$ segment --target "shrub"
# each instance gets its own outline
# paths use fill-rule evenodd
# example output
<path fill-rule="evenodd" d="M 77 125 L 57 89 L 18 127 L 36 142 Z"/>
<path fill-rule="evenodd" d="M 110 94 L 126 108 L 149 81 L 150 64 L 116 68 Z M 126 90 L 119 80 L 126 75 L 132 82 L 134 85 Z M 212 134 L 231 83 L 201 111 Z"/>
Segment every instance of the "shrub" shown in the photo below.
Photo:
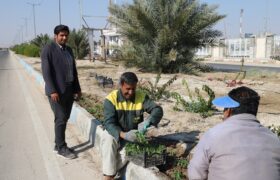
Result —
<path fill-rule="evenodd" d="M 40 57 L 40 48 L 37 46 L 33 44 L 31 44 L 26 46 L 25 47 L 23 53 L 23 55 L 30 57 Z"/>
<path fill-rule="evenodd" d="M 154 84 L 150 81 L 149 81 L 142 83 L 140 81 L 139 86 L 139 88 L 140 90 L 145 92 L 146 94 L 150 96 L 150 98 L 156 101 L 160 100 L 161 99 L 168 99 L 170 96 L 170 92 L 166 89 L 177 79 L 177 75 L 175 75 L 165 83 L 161 86 L 158 85 L 159 81 L 161 77 L 161 73 L 158 73 L 155 81 Z"/>
<path fill-rule="evenodd" d="M 186 101 L 180 94 L 176 92 L 172 92 L 171 95 L 176 101 L 175 105 L 173 109 L 176 111 L 184 111 L 198 113 L 203 117 L 207 117 L 212 115 L 213 114 L 212 105 L 212 101 L 215 97 L 215 94 L 212 89 L 207 86 L 208 85 L 203 85 L 202 90 L 203 90 L 207 93 L 208 97 L 208 99 L 204 98 L 201 94 L 199 89 L 197 88 L 195 88 L 195 93 L 193 93 L 191 92 L 187 83 L 184 79 L 183 81 L 183 85 L 186 87 L 190 100 L 190 102 Z"/>

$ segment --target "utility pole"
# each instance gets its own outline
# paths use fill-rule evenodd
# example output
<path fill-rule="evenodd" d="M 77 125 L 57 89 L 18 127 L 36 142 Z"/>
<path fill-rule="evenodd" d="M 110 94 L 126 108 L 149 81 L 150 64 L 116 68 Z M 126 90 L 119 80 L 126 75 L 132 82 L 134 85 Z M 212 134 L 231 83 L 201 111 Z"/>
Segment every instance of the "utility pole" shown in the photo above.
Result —
<path fill-rule="evenodd" d="M 80 14 L 80 29 L 82 29 L 82 22 L 83 10 L 82 12 L 83 8 L 82 10 L 83 6 L 83 1 L 81 0 L 79 0 L 79 4 Z"/>
<path fill-rule="evenodd" d="M 24 19 L 25 23 L 25 34 L 27 37 L 28 33 L 27 26 L 28 28 L 27 23 L 27 18 L 26 17 L 21 19 Z"/>
<path fill-rule="evenodd" d="M 243 76 L 244 79 L 246 72 L 243 71 L 244 64 L 245 48 L 245 44 L 243 32 L 243 23 L 242 25 L 243 21 L 242 23 L 243 19 L 243 14 L 244 10 L 242 8 L 240 11 L 240 37 L 241 41 L 239 50 L 240 50 L 241 59 L 240 74 L 241 72 L 245 73 L 243 74 L 244 78 Z M 242 47 L 244 46 L 244 50 Z M 239 73 L 237 77 L 240 75 Z M 243 49 L 243 51 L 241 50 Z"/>
<path fill-rule="evenodd" d="M 61 24 L 61 1 L 59 0 L 59 24 Z"/>
<path fill-rule="evenodd" d="M 227 26 L 225 20 L 223 21 L 224 23 L 224 38 L 227 39 L 228 38 L 227 35 Z"/>
<path fill-rule="evenodd" d="M 34 37 L 35 39 L 37 35 L 36 32 L 36 26 L 35 13 L 35 6 L 39 6 L 41 4 L 37 3 L 33 3 L 27 2 L 27 4 L 31 5 L 33 9 L 33 17 L 34 31 Z"/>
<path fill-rule="evenodd" d="M 23 24 L 22 26 L 21 24 L 21 35 L 22 39 L 21 37 L 22 43 L 24 42 L 24 37 L 23 39 L 24 34 L 23 36 L 24 32 L 23 34 L 24 28 Z"/>
<path fill-rule="evenodd" d="M 241 9 L 240 12 L 240 38 L 244 37 L 243 36 L 243 31 L 242 30 L 243 26 L 242 22 L 243 18 L 243 9 Z"/>
<path fill-rule="evenodd" d="M 266 4 L 265 17 L 265 21 L 264 30 L 265 36 L 267 34 L 268 30 L 268 0 L 266 0 Z"/>

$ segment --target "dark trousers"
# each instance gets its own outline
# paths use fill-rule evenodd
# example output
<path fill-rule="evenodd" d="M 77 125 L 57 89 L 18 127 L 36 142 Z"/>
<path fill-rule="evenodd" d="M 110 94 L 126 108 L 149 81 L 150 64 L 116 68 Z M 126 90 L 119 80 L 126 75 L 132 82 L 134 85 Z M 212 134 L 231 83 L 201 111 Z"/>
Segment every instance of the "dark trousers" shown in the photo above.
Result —
<path fill-rule="evenodd" d="M 51 100 L 50 96 L 48 97 L 51 108 L 54 114 L 54 119 L 55 139 L 55 143 L 59 150 L 60 149 L 68 145 L 66 144 L 65 139 L 65 133 L 67 122 L 70 116 L 73 103 L 74 99 L 73 94 L 73 90 L 72 85 L 67 85 L 67 87 L 64 93 L 65 94 L 60 95 L 59 98 L 59 102 L 55 102 Z"/>

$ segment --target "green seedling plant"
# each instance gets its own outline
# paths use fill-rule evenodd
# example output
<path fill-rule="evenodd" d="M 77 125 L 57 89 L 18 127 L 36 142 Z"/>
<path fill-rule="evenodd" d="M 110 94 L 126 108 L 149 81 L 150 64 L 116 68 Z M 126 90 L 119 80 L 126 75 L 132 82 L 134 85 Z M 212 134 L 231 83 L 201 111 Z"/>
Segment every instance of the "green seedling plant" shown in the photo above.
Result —
<path fill-rule="evenodd" d="M 172 108 L 176 111 L 184 111 L 198 113 L 203 117 L 207 117 L 213 115 L 212 102 L 212 101 L 215 97 L 215 93 L 214 92 L 211 88 L 206 85 L 203 85 L 202 90 L 206 92 L 208 96 L 208 99 L 203 97 L 201 94 L 199 89 L 197 88 L 195 88 L 195 92 L 193 94 L 191 91 L 186 80 L 183 80 L 183 85 L 185 86 L 189 96 L 190 100 L 189 102 L 184 99 L 180 94 L 176 92 L 172 92 L 171 95 L 175 100 L 176 102 L 174 107 Z"/>
<path fill-rule="evenodd" d="M 163 145 L 159 145 L 149 144 L 149 143 L 144 134 L 139 132 L 136 132 L 136 143 L 129 143 L 131 142 L 126 143 L 125 148 L 127 156 L 128 155 L 136 155 L 146 153 L 149 155 L 156 154 L 162 154 L 165 150 L 167 148 Z"/>
<path fill-rule="evenodd" d="M 101 104 L 95 104 L 91 107 L 86 108 L 88 112 L 94 116 L 96 118 L 101 120 L 102 118 L 103 120 L 103 105 Z"/>
<path fill-rule="evenodd" d="M 177 162 L 177 166 L 181 167 L 182 168 L 187 168 L 188 164 L 189 163 L 187 159 L 179 159 Z"/>
<path fill-rule="evenodd" d="M 178 159 L 175 163 L 175 167 L 173 172 L 171 176 L 172 176 L 172 178 L 176 180 L 180 180 L 185 179 L 185 174 L 184 176 L 183 171 L 185 171 L 187 167 L 189 162 L 188 161 L 187 159 L 182 158 Z"/>
<path fill-rule="evenodd" d="M 99 100 L 97 96 L 93 96 L 85 93 L 83 95 L 78 102 L 78 104 L 84 108 L 92 115 L 96 118 L 100 120 L 103 120 L 104 118 L 104 114 L 103 103 Z"/>
<path fill-rule="evenodd" d="M 280 126 L 277 126 L 273 124 L 267 128 L 269 128 L 269 129 L 279 137 L 280 137 Z"/>
<path fill-rule="evenodd" d="M 183 180 L 184 176 L 183 173 L 177 170 L 175 170 L 172 176 L 173 179 L 176 180 Z"/>
<path fill-rule="evenodd" d="M 175 75 L 165 83 L 163 85 L 159 86 L 159 81 L 161 77 L 161 73 L 158 73 L 156 79 L 154 83 L 150 82 L 152 81 L 147 81 L 143 83 L 139 83 L 138 89 L 145 92 L 151 99 L 157 101 L 161 99 L 166 99 L 170 98 L 170 92 L 166 89 L 177 79 L 177 75 Z"/>

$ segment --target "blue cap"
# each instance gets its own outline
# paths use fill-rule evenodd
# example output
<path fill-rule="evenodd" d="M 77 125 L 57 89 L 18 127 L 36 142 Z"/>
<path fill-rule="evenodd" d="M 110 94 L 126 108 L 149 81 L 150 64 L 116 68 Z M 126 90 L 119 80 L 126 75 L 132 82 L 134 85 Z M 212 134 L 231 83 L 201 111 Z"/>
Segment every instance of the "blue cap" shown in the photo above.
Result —
<path fill-rule="evenodd" d="M 219 107 L 228 108 L 234 108 L 240 106 L 240 103 L 232 99 L 231 97 L 227 96 L 222 96 L 224 97 L 219 97 L 214 99 L 212 102 L 212 104 Z"/>

